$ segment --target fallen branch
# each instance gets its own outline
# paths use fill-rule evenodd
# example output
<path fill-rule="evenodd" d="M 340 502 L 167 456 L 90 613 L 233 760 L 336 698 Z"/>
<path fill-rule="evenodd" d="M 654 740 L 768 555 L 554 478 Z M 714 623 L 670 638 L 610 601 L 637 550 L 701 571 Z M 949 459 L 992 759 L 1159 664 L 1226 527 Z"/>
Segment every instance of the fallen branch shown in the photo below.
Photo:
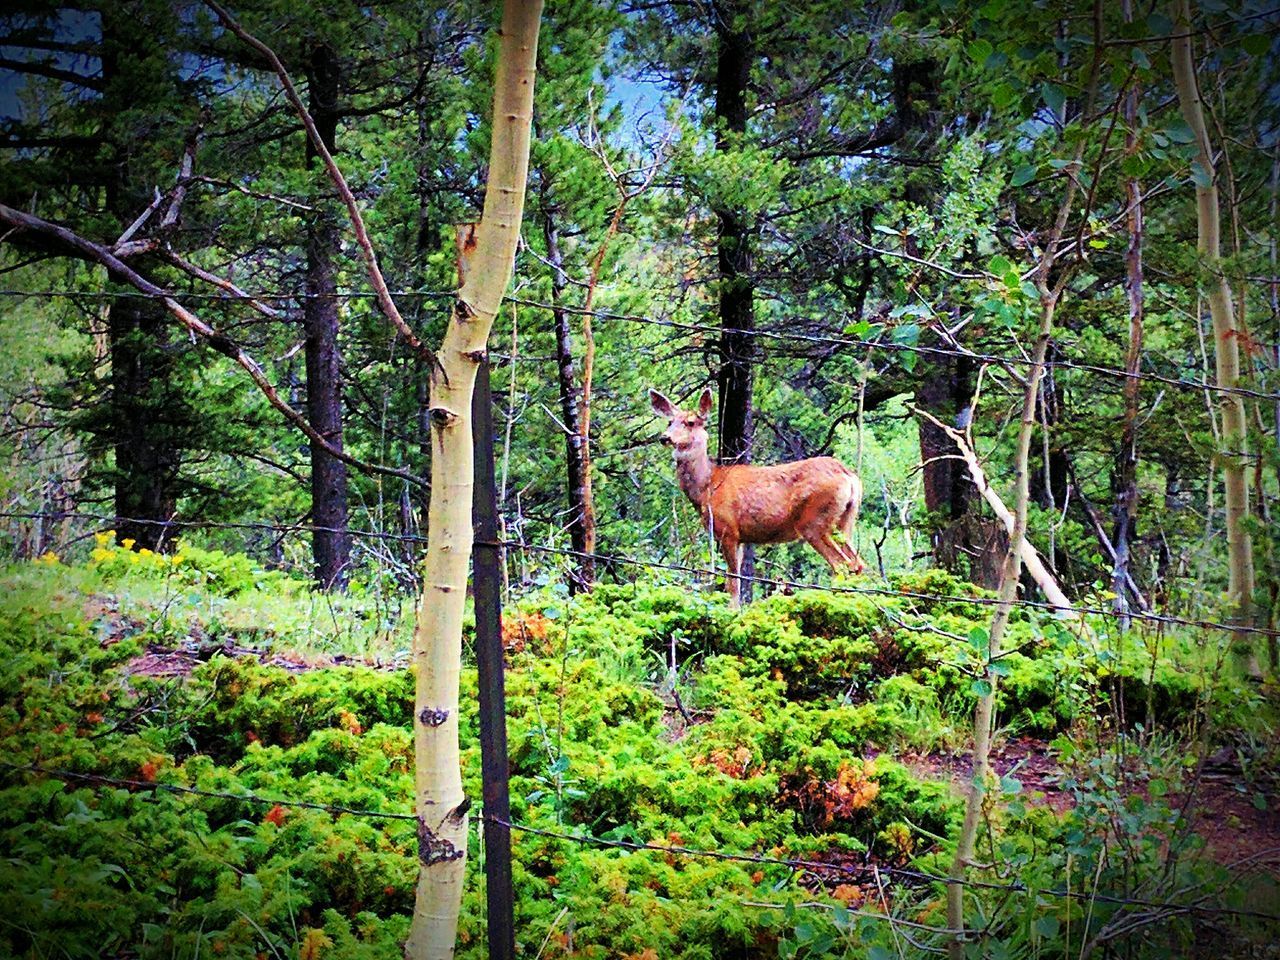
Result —
<path fill-rule="evenodd" d="M 943 431 L 956 445 L 961 457 L 966 463 L 975 485 L 1012 538 L 1016 519 L 990 484 L 976 454 L 964 433 L 944 423 L 926 411 L 909 407 L 913 413 L 926 419 Z M 1022 536 L 1016 546 L 1025 567 L 1042 591 L 1049 603 L 1063 612 L 1075 615 L 1072 604 L 1045 565 L 1032 545 Z"/>

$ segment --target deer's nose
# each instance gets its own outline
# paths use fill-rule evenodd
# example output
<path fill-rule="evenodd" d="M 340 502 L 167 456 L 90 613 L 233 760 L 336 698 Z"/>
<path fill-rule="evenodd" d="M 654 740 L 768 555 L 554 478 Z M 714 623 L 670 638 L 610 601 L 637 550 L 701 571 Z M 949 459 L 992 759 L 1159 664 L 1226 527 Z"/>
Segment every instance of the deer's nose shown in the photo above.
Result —
<path fill-rule="evenodd" d="M 668 434 L 664 434 L 659 437 L 659 442 L 665 445 L 669 446 L 673 445 L 673 440 Z"/>

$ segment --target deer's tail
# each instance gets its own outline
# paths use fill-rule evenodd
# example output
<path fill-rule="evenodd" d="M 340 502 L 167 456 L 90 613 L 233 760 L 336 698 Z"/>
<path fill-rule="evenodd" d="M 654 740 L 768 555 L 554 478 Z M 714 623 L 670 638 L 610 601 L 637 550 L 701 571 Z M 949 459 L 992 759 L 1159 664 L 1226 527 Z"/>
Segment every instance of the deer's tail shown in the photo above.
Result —
<path fill-rule="evenodd" d="M 847 498 L 847 503 L 839 521 L 839 528 L 846 541 L 852 545 L 854 532 L 860 510 L 862 495 L 862 485 L 858 476 L 851 471 L 847 471 L 848 475 L 846 480 Z"/>

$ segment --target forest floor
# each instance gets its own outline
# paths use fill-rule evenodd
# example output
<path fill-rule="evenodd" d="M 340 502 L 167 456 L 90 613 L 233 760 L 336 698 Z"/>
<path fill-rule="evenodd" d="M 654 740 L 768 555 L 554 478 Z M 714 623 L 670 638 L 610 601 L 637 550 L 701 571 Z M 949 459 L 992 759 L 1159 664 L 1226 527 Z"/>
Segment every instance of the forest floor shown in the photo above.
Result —
<path fill-rule="evenodd" d="M 1194 832 L 1205 840 L 1208 853 L 1220 864 L 1228 865 L 1247 860 L 1280 865 L 1280 796 L 1265 797 L 1261 809 L 1247 788 L 1244 773 L 1233 751 L 1224 746 L 1206 758 L 1192 792 L 1174 797 L 1174 806 L 1183 805 Z M 1029 801 L 1062 812 L 1071 808 L 1075 802 L 1065 782 L 1071 775 L 1058 764 L 1047 741 L 1031 737 L 1014 737 L 994 747 L 991 758 L 992 769 L 999 776 L 1016 775 L 1023 785 L 1023 791 Z M 898 757 L 922 779 L 950 780 L 959 791 L 971 778 L 972 760 L 970 753 L 936 752 Z"/>
<path fill-rule="evenodd" d="M 1194 832 L 1204 839 L 1209 855 L 1224 866 L 1248 860 L 1280 866 L 1280 796 L 1265 797 L 1261 807 L 1246 788 L 1244 773 L 1234 752 L 1224 746 L 1206 758 L 1192 794 L 1178 797 L 1193 825 Z M 216 642 L 190 637 L 175 646 L 152 644 L 125 668 L 128 674 L 155 677 L 186 677 L 204 661 L 216 654 L 232 657 L 248 657 L 293 673 L 326 668 L 358 665 L 380 669 L 399 669 L 404 663 L 372 661 L 343 655 L 319 656 L 241 646 L 230 641 Z M 1018 776 L 1028 801 L 1063 813 L 1075 804 L 1066 782 L 1070 774 L 1059 765 L 1047 739 L 1019 735 L 997 743 L 990 759 L 997 776 Z M 958 795 L 971 776 L 972 756 L 966 751 L 937 751 L 926 753 L 910 753 L 897 757 L 922 779 L 952 784 Z M 665 719 L 672 739 L 678 739 L 689 725 L 676 706 L 669 707 Z M 104 644 L 129 631 L 127 622 L 107 630 Z M 96 600 L 88 612 L 111 623 L 109 612 Z M 694 723 L 706 721 L 708 711 L 693 711 Z"/>

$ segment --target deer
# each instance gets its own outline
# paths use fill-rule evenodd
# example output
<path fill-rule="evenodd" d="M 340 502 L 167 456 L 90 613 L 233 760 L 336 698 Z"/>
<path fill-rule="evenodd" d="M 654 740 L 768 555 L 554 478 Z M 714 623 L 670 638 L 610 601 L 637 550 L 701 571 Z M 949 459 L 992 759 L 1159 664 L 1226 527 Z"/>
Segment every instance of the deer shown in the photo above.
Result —
<path fill-rule="evenodd" d="M 740 607 L 742 550 L 746 544 L 779 544 L 804 539 L 838 573 L 843 567 L 858 575 L 866 566 L 851 544 L 862 497 L 862 483 L 855 473 L 834 457 L 818 457 L 766 466 L 740 464 L 714 465 L 709 457 L 706 425 L 713 398 L 709 387 L 700 396 L 696 410 L 681 410 L 657 389 L 648 391 L 652 409 L 669 423 L 660 440 L 673 448 L 678 486 L 698 510 L 704 526 L 718 546 L 728 568 L 726 586 L 732 608 Z M 838 530 L 844 543 L 833 537 Z"/>

